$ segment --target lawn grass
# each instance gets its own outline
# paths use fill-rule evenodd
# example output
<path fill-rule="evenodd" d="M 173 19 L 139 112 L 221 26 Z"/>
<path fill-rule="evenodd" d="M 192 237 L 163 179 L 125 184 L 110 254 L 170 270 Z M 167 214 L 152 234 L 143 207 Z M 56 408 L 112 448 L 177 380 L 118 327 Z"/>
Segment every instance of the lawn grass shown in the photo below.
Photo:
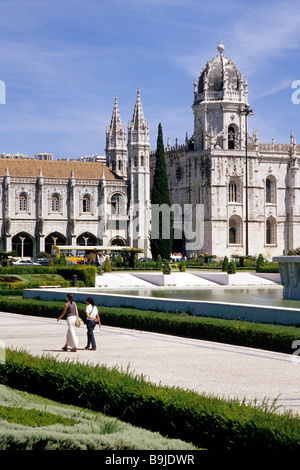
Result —
<path fill-rule="evenodd" d="M 20 279 L 20 282 L 36 283 L 41 282 L 41 283 L 50 281 L 54 283 L 58 283 L 60 281 L 64 281 L 63 277 L 57 274 L 24 274 L 20 275 L 11 275 L 11 277 L 16 277 Z M 10 276 L 0 275 L 0 281 L 1 283 L 1 277 L 6 278 Z"/>

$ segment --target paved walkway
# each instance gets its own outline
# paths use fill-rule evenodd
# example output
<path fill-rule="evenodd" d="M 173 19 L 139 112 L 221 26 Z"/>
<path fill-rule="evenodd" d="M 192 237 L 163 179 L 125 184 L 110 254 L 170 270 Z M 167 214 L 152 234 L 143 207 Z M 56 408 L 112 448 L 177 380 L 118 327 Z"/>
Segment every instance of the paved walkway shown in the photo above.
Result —
<path fill-rule="evenodd" d="M 262 401 L 267 397 L 270 403 L 278 397 L 277 405 L 281 405 L 280 409 L 292 409 L 300 414 L 300 394 L 299 390 L 300 356 L 290 355 L 224 344 L 140 331 L 102 326 L 101 331 L 96 333 L 97 351 L 88 351 L 84 349 L 86 342 L 86 327 L 84 326 L 77 330 L 79 345 L 77 353 L 64 352 L 60 349 L 65 343 L 66 325 L 65 319 L 58 322 L 54 319 L 36 317 L 4 312 L 0 312 L 0 340 L 2 345 L 17 349 L 24 349 L 35 355 L 53 355 L 62 361 L 66 358 L 92 363 L 100 363 L 109 366 L 117 366 L 126 371 L 128 367 L 135 374 L 142 374 L 154 383 L 166 385 L 173 385 L 203 393 L 212 394 L 220 397 Z"/>

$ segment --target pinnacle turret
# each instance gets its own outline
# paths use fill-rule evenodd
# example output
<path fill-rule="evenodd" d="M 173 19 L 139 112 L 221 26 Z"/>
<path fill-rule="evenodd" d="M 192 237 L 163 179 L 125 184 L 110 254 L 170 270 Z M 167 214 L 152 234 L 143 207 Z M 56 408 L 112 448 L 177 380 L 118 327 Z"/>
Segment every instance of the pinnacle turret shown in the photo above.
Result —
<path fill-rule="evenodd" d="M 119 109 L 118 104 L 118 98 L 116 94 L 115 96 L 115 100 L 113 112 L 111 121 L 110 125 L 109 130 L 111 134 L 116 135 L 118 131 L 119 132 L 123 132 L 123 127 L 122 123 Z"/>
<path fill-rule="evenodd" d="M 141 101 L 140 96 L 140 91 L 138 87 L 137 92 L 137 97 L 134 110 L 133 117 L 130 124 L 131 129 L 137 130 L 138 129 L 144 129 L 148 126 L 145 120 Z"/>

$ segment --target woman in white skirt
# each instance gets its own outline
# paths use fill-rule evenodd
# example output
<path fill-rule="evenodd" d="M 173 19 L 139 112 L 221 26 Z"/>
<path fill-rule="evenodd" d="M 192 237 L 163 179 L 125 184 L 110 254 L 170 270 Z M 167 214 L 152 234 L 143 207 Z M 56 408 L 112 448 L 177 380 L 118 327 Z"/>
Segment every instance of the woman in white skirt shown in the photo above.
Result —
<path fill-rule="evenodd" d="M 69 345 L 71 348 L 71 352 L 76 352 L 78 344 L 78 339 L 75 332 L 75 326 L 76 318 L 78 315 L 78 311 L 77 306 L 73 299 L 73 295 L 68 293 L 67 298 L 67 302 L 62 313 L 57 320 L 58 322 L 62 318 L 67 314 L 67 326 L 68 326 L 66 338 L 66 343 L 62 349 L 67 352 Z"/>

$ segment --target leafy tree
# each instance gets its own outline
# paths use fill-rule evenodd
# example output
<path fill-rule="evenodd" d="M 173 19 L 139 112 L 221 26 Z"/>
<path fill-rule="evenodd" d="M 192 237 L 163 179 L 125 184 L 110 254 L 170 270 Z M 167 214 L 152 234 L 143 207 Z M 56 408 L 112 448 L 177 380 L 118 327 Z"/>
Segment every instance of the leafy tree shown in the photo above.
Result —
<path fill-rule="evenodd" d="M 168 177 L 166 169 L 166 165 L 164 148 L 162 126 L 159 122 L 158 131 L 156 157 L 156 163 L 151 198 L 151 204 L 159 207 L 165 204 L 170 207 L 171 203 L 170 191 L 168 183 Z M 151 235 L 150 244 L 153 259 L 157 260 L 158 255 L 161 255 L 162 259 L 166 259 L 169 260 L 172 248 L 172 243 L 173 239 L 172 232 L 172 214 L 170 214 L 170 232 L 168 238 L 163 238 L 163 225 L 166 221 L 163 222 L 162 214 L 160 211 L 159 217 L 158 238 L 154 239 Z"/>

